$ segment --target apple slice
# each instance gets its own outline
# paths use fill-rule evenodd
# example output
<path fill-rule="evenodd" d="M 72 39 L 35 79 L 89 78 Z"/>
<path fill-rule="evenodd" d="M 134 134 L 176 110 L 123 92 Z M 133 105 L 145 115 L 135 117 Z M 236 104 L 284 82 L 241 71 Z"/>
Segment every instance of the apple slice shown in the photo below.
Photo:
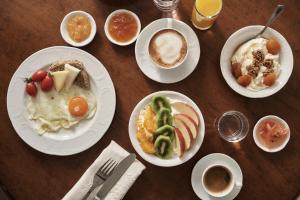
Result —
<path fill-rule="evenodd" d="M 174 124 L 175 128 L 177 128 L 182 134 L 183 135 L 186 149 L 187 151 L 190 148 L 192 140 L 193 140 L 193 136 L 189 133 L 188 128 L 185 123 L 181 120 L 174 118 Z M 175 130 L 176 132 L 176 129 Z"/>
<path fill-rule="evenodd" d="M 175 151 L 177 154 L 177 155 L 181 157 L 185 151 L 185 143 L 183 135 L 178 128 L 175 128 L 175 132 L 176 146 Z"/>
<path fill-rule="evenodd" d="M 198 132 L 198 127 L 197 125 L 192 118 L 185 114 L 175 114 L 174 117 L 175 118 L 184 122 L 188 128 L 189 131 L 192 135 L 194 140 L 197 136 Z"/>
<path fill-rule="evenodd" d="M 199 117 L 197 113 L 192 106 L 189 105 L 183 102 L 177 101 L 179 102 L 173 102 L 171 106 L 177 111 L 182 114 L 184 114 L 188 116 L 194 121 L 197 126 L 199 126 Z"/>

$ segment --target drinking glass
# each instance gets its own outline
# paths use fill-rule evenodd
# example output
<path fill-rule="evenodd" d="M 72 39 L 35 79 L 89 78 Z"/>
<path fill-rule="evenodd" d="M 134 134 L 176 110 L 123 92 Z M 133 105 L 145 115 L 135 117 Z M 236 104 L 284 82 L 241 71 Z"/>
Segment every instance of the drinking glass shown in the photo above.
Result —
<path fill-rule="evenodd" d="M 196 0 L 193 8 L 191 20 L 194 26 L 199 29 L 202 30 L 206 30 L 210 28 L 214 23 L 214 22 L 217 18 L 217 17 L 220 12 L 222 8 L 222 0 Z"/>
<path fill-rule="evenodd" d="M 176 10 L 179 0 L 153 0 L 156 7 L 160 10 L 164 12 L 171 12 L 175 10 Z"/>
<path fill-rule="evenodd" d="M 249 124 L 248 120 L 244 114 L 240 112 L 236 111 L 228 111 L 224 113 L 216 120 L 216 127 L 218 131 L 220 136 L 225 140 L 229 142 L 238 142 L 245 138 L 249 130 Z"/>

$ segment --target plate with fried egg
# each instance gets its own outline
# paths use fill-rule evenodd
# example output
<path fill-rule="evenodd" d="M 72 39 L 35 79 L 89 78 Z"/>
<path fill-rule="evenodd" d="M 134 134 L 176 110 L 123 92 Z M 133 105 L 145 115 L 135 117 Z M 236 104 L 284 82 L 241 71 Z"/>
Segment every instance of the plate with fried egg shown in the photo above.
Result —
<path fill-rule="evenodd" d="M 38 51 L 27 58 L 19 67 L 14 74 L 10 82 L 7 94 L 7 108 L 9 117 L 16 132 L 28 145 L 41 152 L 54 155 L 72 155 L 86 150 L 100 140 L 110 126 L 114 115 L 116 103 L 116 98 L 113 83 L 107 71 L 100 61 L 90 54 L 82 50 L 76 48 L 59 46 L 55 46 Z"/>

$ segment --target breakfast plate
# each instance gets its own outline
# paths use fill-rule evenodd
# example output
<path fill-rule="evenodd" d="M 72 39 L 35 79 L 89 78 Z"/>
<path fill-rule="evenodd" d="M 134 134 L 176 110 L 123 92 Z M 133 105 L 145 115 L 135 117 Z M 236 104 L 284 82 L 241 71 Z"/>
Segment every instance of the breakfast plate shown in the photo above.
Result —
<path fill-rule="evenodd" d="M 207 200 L 231 200 L 235 198 L 237 196 L 241 189 L 243 180 L 243 175 L 241 170 L 238 164 L 235 160 L 228 156 L 224 154 L 218 153 L 215 153 L 207 155 L 198 161 L 193 169 L 191 177 L 191 181 L 193 189 L 196 194 L 200 199 Z M 202 180 L 202 175 L 207 167 L 212 166 L 214 165 L 220 165 L 224 166 L 230 170 L 233 176 L 234 178 L 235 176 L 235 181 L 241 184 L 240 186 L 234 186 L 231 192 L 225 196 L 221 197 L 215 197 L 210 195 L 206 192 L 201 180 Z"/>
<path fill-rule="evenodd" d="M 135 150 L 143 159 L 152 164 L 163 167 L 169 167 L 179 165 L 189 160 L 197 153 L 201 146 L 205 135 L 205 127 L 203 115 L 197 105 L 188 97 L 180 93 L 172 91 L 160 91 L 151 94 L 142 99 L 135 107 L 130 117 L 128 128 L 130 140 Z M 153 102 L 157 103 L 154 105 L 165 105 L 163 108 L 155 108 L 159 114 L 155 115 L 153 120 L 155 128 L 152 128 L 151 123 L 151 113 L 155 113 L 148 110 L 153 108 Z M 161 118 L 162 113 L 168 113 L 172 113 L 166 118 L 172 123 L 159 125 L 166 117 Z M 169 152 L 164 155 L 159 154 L 158 152 L 163 144 Z M 149 140 L 145 141 L 146 138 L 141 136 L 141 133 L 147 129 Z M 143 123 L 140 122 L 141 116 L 146 126 L 144 130 L 139 126 Z M 169 106 L 164 102 L 169 101 Z M 167 141 L 169 143 L 164 144 L 163 141 Z M 193 136 L 188 133 L 195 133 Z M 151 132 L 151 128 L 155 130 Z M 174 131 L 170 133 L 170 129 Z"/>
<path fill-rule="evenodd" d="M 174 19 L 168 18 L 163 18 L 155 21 L 151 23 L 143 29 L 138 38 L 136 42 L 135 49 L 135 54 L 137 63 L 140 69 L 146 76 L 155 81 L 162 83 L 173 83 L 178 82 L 184 79 L 193 72 L 197 65 L 200 57 L 200 45 L 197 36 L 193 30 L 193 29 L 183 22 Z M 148 46 L 152 35 L 163 29 L 173 29 L 183 34 L 187 40 L 188 50 L 187 56 L 184 62 L 180 66 L 175 68 L 167 70 L 158 68 L 152 61 L 150 57 L 148 51 Z"/>
<path fill-rule="evenodd" d="M 33 54 L 23 61 L 12 77 L 8 88 L 7 97 L 7 108 L 10 120 L 15 130 L 22 140 L 33 148 L 43 153 L 55 155 L 72 155 L 83 151 L 92 146 L 101 139 L 109 127 L 114 115 L 116 103 L 116 98 L 113 83 L 107 71 L 100 61 L 90 54 L 82 50 L 76 48 L 60 46 L 55 46 L 43 49 Z M 27 99 L 29 96 L 25 91 L 25 86 L 24 79 L 29 76 L 34 72 L 40 69 L 45 69 L 52 63 L 65 60 L 78 60 L 84 64 L 86 71 L 90 78 L 90 86 L 89 93 L 93 93 L 97 107 L 93 114 L 92 118 L 83 120 L 69 128 L 62 128 L 55 132 L 46 132 L 39 135 L 33 125 L 34 121 L 29 119 L 27 110 L 29 106 Z M 38 95 L 47 95 L 40 91 L 32 102 L 36 102 Z M 54 88 L 49 93 L 56 94 Z M 50 98 L 55 99 L 55 96 Z"/>
<path fill-rule="evenodd" d="M 250 89 L 239 84 L 238 82 L 232 73 L 233 67 L 231 63 L 232 60 L 236 60 L 232 57 L 236 56 L 236 51 L 240 50 L 242 55 L 248 54 L 248 52 L 244 52 L 241 49 L 243 44 L 249 39 L 259 32 L 264 27 L 259 25 L 260 26 L 251 26 L 245 27 L 237 31 L 230 36 L 224 45 L 221 53 L 220 64 L 222 74 L 225 80 L 230 87 L 236 92 L 246 97 L 253 98 L 261 98 L 269 96 L 274 94 L 284 87 L 288 80 L 292 72 L 293 68 L 293 55 L 290 46 L 285 38 L 278 32 L 272 28 L 268 28 L 265 32 L 262 37 L 268 40 L 275 39 L 278 44 L 279 53 L 276 51 L 277 55 L 273 55 L 269 53 L 266 57 L 265 61 L 270 60 L 273 66 L 273 61 L 275 66 L 272 70 L 276 69 L 276 80 L 271 83 L 269 87 L 262 83 L 263 88 L 258 90 L 254 89 Z M 257 49 L 259 45 L 254 43 L 245 47 L 246 51 Z M 265 70 L 260 76 L 260 72 L 262 72 L 262 68 L 256 68 L 261 70 L 254 76 L 257 77 L 261 77 L 265 78 Z M 252 67 L 251 63 L 248 63 L 247 69 L 249 74 L 248 66 L 251 69 L 256 69 Z M 263 45 L 261 50 L 268 51 Z M 279 61 L 280 70 L 277 70 L 278 66 Z M 249 59 L 245 59 L 243 60 L 249 61 Z M 255 52 L 253 51 L 253 57 Z M 253 81 L 252 81 L 250 85 L 251 86 Z"/>

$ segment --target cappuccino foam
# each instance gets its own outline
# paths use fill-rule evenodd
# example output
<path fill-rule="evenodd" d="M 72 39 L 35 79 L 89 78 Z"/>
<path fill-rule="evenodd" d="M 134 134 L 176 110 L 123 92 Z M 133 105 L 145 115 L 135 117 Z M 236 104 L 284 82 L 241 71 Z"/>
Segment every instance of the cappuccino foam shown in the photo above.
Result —
<path fill-rule="evenodd" d="M 178 32 L 174 30 L 170 29 L 166 29 L 156 33 L 150 41 L 149 50 L 150 55 L 154 61 L 158 64 L 163 67 L 171 67 L 179 63 L 185 58 L 187 51 L 187 44 L 185 38 Z"/>

